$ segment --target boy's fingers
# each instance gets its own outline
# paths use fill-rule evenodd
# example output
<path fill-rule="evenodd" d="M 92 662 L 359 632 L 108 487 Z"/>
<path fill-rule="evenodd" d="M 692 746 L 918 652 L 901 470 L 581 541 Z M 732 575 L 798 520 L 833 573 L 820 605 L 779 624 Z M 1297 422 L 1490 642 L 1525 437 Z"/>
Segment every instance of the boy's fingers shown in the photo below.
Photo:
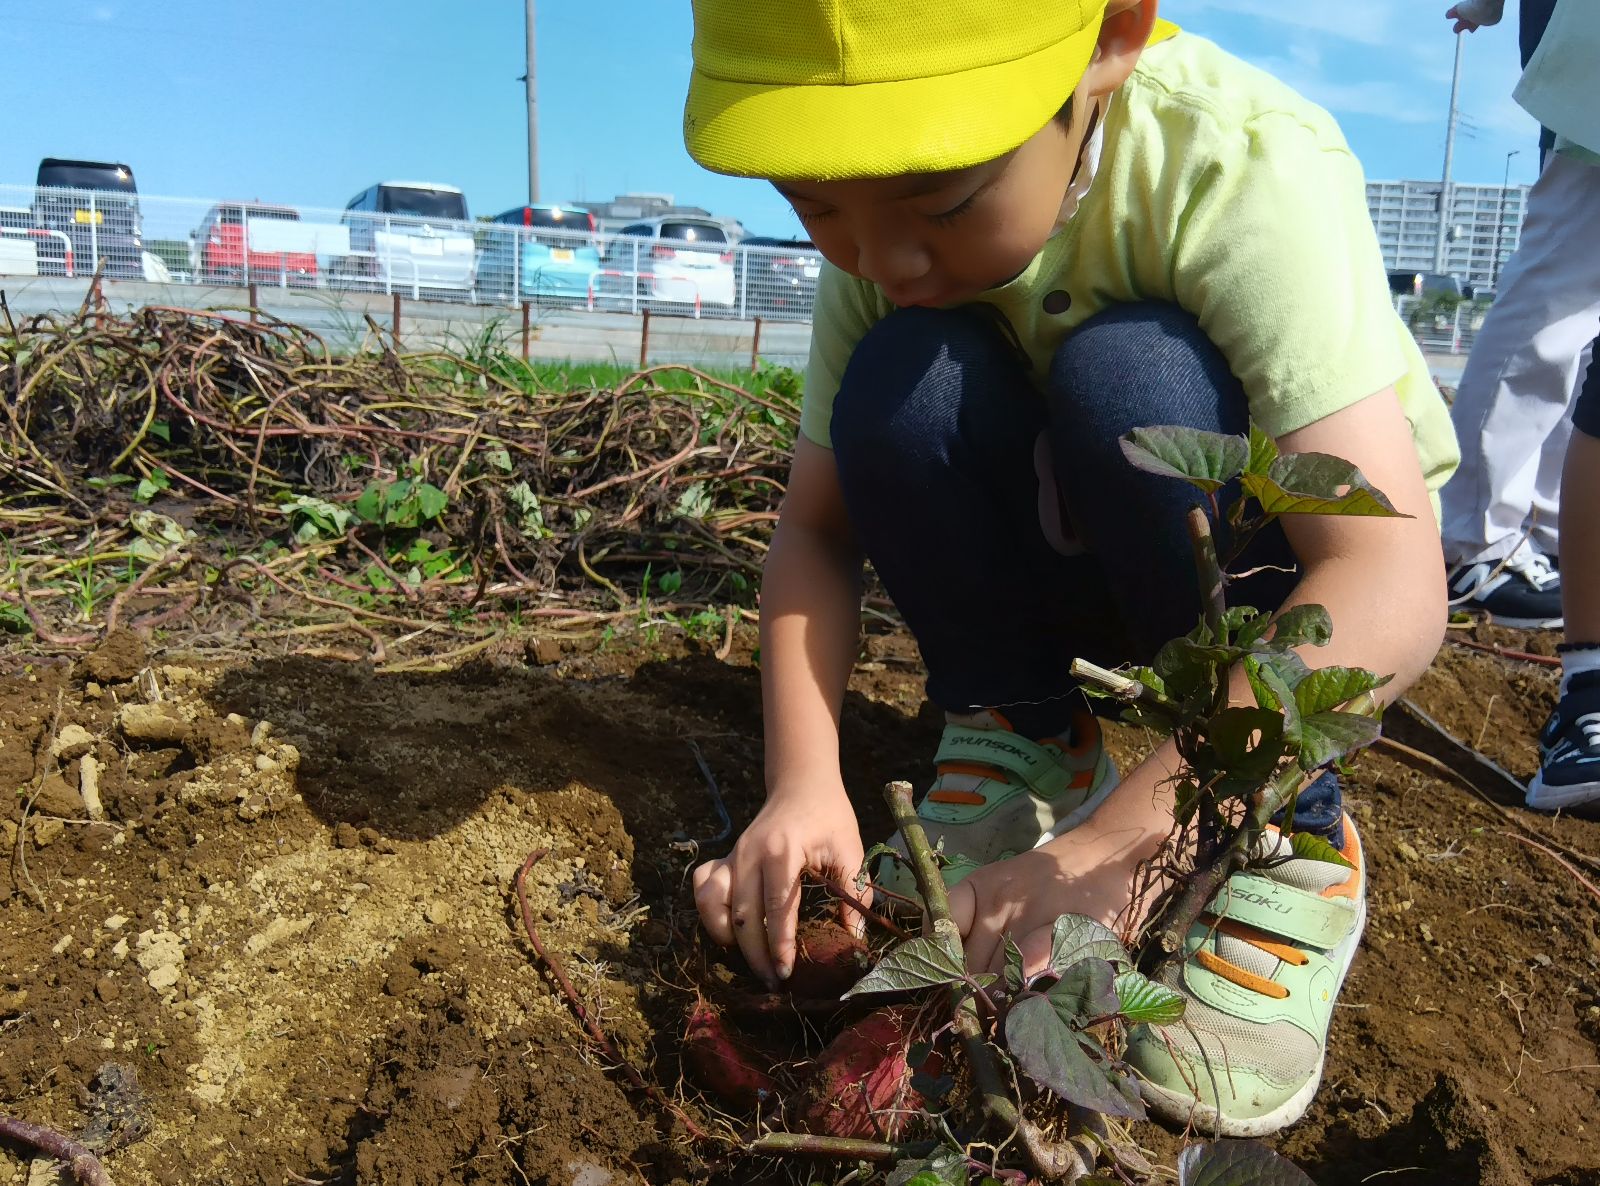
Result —
<path fill-rule="evenodd" d="M 795 959 L 797 925 L 800 895 L 801 869 L 798 863 L 791 864 L 787 862 L 781 865 L 769 865 L 765 870 L 765 918 L 767 935 L 777 980 L 786 980 L 792 972 Z"/>
<path fill-rule="evenodd" d="M 727 861 L 720 859 L 703 863 L 694 870 L 692 879 L 695 901 L 704 927 L 714 942 L 722 946 L 731 946 L 735 941 L 731 920 L 731 870 Z"/>
<path fill-rule="evenodd" d="M 737 849 L 732 859 L 734 863 L 730 906 L 733 937 L 754 974 L 770 986 L 776 987 L 776 975 L 767 937 L 767 893 L 768 861 L 752 852 L 746 856 Z"/>

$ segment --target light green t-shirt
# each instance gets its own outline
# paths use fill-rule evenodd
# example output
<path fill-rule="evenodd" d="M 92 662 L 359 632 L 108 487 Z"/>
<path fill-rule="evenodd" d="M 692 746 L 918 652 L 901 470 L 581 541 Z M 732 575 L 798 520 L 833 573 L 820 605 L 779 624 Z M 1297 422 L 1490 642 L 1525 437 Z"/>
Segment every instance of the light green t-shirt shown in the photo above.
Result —
<path fill-rule="evenodd" d="M 1112 304 L 1144 300 L 1169 301 L 1193 313 L 1243 384 L 1253 420 L 1275 438 L 1299 429 L 1392 385 L 1409 420 L 1429 490 L 1438 491 L 1460 459 L 1449 414 L 1416 343 L 1395 310 L 1366 203 L 1363 173 L 1331 116 L 1271 77 L 1232 57 L 1201 37 L 1185 33 L 1148 49 L 1109 107 L 1097 171 L 1077 210 L 1020 276 L 978 298 L 1005 314 L 1032 363 L 1032 374 L 1041 385 L 1057 347 L 1077 325 Z M 819 282 L 801 425 L 805 437 L 827 448 L 833 401 L 849 358 L 866 331 L 893 308 L 876 286 L 828 266 Z"/>

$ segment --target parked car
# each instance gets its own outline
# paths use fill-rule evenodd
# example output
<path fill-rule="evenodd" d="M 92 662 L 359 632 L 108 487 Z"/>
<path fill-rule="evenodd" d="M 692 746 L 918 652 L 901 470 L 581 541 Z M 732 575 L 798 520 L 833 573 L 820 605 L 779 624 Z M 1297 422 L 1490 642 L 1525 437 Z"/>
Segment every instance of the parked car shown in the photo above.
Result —
<path fill-rule="evenodd" d="M 1388 272 L 1389 286 L 1394 295 L 1421 297 L 1443 294 L 1463 299 L 1470 299 L 1472 295 L 1471 286 L 1464 286 L 1460 278 L 1454 275 L 1422 271 L 1398 270 Z"/>
<path fill-rule="evenodd" d="M 475 240 L 463 191 L 453 186 L 422 182 L 391 181 L 373 185 L 349 201 L 341 222 L 349 228 L 350 253 L 330 261 L 330 281 L 358 287 L 410 290 L 425 289 L 437 294 L 457 297 L 472 292 L 476 266 Z"/>
<path fill-rule="evenodd" d="M 714 310 L 730 311 L 737 300 L 732 252 L 724 227 L 712 220 L 686 217 L 662 217 L 624 225 L 607 246 L 598 280 L 608 308 L 631 308 L 643 302 L 653 307 L 711 306 Z"/>
<path fill-rule="evenodd" d="M 585 300 L 601 263 L 595 237 L 595 220 L 588 211 L 574 207 L 523 204 L 493 217 L 490 230 L 481 234 L 478 268 L 478 291 L 495 298 L 520 301 Z"/>
<path fill-rule="evenodd" d="M 140 208 L 135 180 L 130 167 L 120 163 L 44 158 L 38 167 L 33 215 L 35 228 L 45 233 L 38 238 L 39 269 L 43 275 L 91 274 L 99 261 L 103 261 L 103 276 L 118 279 L 145 279 Z M 70 242 L 72 259 L 69 266 L 67 247 Z"/>
<path fill-rule="evenodd" d="M 811 316 L 822 260 L 821 255 L 810 241 L 756 236 L 743 239 L 735 247 L 735 272 L 744 296 L 741 309 L 750 316 L 807 318 Z"/>
<path fill-rule="evenodd" d="M 299 223 L 300 213 L 293 208 L 252 203 L 224 203 L 211 207 L 193 235 L 192 265 L 197 282 L 209 284 L 240 284 L 252 282 L 304 287 L 317 285 L 318 273 L 314 242 L 294 243 L 292 237 L 274 233 L 283 223 Z"/>

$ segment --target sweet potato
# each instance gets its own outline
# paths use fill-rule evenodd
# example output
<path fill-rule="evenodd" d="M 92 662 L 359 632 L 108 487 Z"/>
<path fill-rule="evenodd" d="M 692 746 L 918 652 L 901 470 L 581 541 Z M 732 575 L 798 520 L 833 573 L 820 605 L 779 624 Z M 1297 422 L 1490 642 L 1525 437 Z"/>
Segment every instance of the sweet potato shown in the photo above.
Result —
<path fill-rule="evenodd" d="M 682 1054 L 686 1074 L 695 1084 L 730 1108 L 752 1113 L 760 1103 L 775 1099 L 776 1085 L 768 1066 L 759 1053 L 735 1037 L 725 1024 L 719 1011 L 703 1000 L 698 1000 L 688 1011 Z"/>
<path fill-rule="evenodd" d="M 802 920 L 798 927 L 796 960 L 791 974 L 784 986 L 792 996 L 804 999 L 837 999 L 863 976 L 870 966 L 866 943 L 837 921 L 827 920 Z"/>
<path fill-rule="evenodd" d="M 911 1086 L 912 1069 L 906 1056 L 915 1038 L 910 1027 L 915 1010 L 902 1007 L 879 1008 L 840 1032 L 818 1056 L 800 1099 L 800 1127 L 813 1134 L 852 1138 L 894 1140 L 903 1132 L 912 1113 L 923 1108 L 924 1100 Z M 930 1066 L 923 1069 L 936 1074 L 939 1068 Z"/>

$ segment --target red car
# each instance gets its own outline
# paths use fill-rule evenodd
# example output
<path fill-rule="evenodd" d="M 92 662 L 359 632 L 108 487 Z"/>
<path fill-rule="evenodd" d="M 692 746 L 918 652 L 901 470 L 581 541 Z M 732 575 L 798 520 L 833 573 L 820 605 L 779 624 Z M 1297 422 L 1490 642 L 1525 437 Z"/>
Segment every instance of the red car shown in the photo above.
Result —
<path fill-rule="evenodd" d="M 212 207 L 194 234 L 196 279 L 203 283 L 238 284 L 252 282 L 302 287 L 315 286 L 318 281 L 317 257 L 314 249 L 299 250 L 279 245 L 292 241 L 296 236 L 272 233 L 283 229 L 275 224 L 300 221 L 297 209 L 251 203 L 226 203 Z"/>

